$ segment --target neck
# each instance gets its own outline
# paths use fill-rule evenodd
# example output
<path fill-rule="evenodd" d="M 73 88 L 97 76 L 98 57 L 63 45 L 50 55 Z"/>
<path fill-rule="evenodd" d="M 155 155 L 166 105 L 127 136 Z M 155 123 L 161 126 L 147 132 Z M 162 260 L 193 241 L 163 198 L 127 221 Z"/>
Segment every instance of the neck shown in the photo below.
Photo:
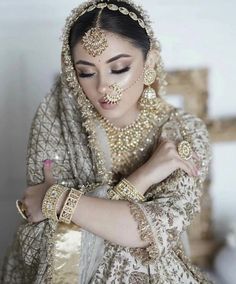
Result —
<path fill-rule="evenodd" d="M 128 110 L 125 115 L 124 115 L 120 118 L 111 118 L 107 119 L 112 125 L 118 128 L 123 128 L 133 123 L 137 118 L 140 112 L 138 105 L 135 105 L 135 106 Z"/>

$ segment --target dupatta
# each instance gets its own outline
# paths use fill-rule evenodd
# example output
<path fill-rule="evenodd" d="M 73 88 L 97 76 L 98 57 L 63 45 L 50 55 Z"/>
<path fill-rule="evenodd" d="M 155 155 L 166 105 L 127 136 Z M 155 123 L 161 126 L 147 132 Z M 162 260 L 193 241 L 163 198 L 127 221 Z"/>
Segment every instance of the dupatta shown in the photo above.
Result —
<path fill-rule="evenodd" d="M 50 93 L 44 99 L 38 108 L 33 120 L 30 132 L 27 157 L 27 185 L 31 186 L 44 182 L 43 167 L 43 161 L 47 159 L 53 160 L 53 175 L 57 182 L 66 186 L 81 189 L 88 195 L 106 198 L 107 189 L 112 185 L 111 163 L 109 156 L 107 140 L 104 132 L 96 122 L 94 108 L 85 95 L 78 82 L 71 57 L 69 43 L 69 36 L 71 28 L 80 15 L 91 5 L 100 1 L 88 1 L 72 11 L 71 15 L 67 19 L 63 35 L 62 58 L 62 71 Z M 22 223 L 17 232 L 15 238 L 4 265 L 2 283 L 22 283 L 26 284 L 37 283 L 88 283 L 95 271 L 103 255 L 104 249 L 104 240 L 97 236 L 74 225 L 66 226 L 50 220 L 45 220 L 36 224 Z M 157 126 L 161 126 L 170 119 L 170 112 L 175 109 L 164 102 Z M 164 86 L 165 73 L 162 66 L 160 57 L 157 72 L 159 80 L 159 94 Z M 133 204 L 130 209 L 139 221 L 143 217 L 138 205 Z M 149 225 L 143 222 L 147 235 L 141 237 L 151 240 Z M 148 253 L 154 260 L 157 255 L 154 247 L 150 245 Z M 158 194 L 154 187 L 148 194 L 150 200 Z M 135 250 L 134 254 L 140 255 L 140 250 Z M 157 41 L 156 48 L 160 51 Z"/>

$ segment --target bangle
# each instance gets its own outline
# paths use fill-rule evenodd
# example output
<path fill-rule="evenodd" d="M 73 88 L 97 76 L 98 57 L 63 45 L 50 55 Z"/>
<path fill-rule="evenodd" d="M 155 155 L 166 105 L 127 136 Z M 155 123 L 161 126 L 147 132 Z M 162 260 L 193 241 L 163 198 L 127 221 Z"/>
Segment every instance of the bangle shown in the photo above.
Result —
<path fill-rule="evenodd" d="M 113 190 L 115 193 L 115 194 L 120 196 L 129 201 L 134 202 L 144 202 L 145 200 L 145 199 L 144 195 L 143 195 L 137 191 L 135 187 L 126 179 L 124 179 L 114 187 Z"/>
<path fill-rule="evenodd" d="M 24 205 L 20 200 L 16 200 L 16 207 L 18 211 L 22 217 L 23 219 L 27 220 L 26 210 L 25 209 Z"/>
<path fill-rule="evenodd" d="M 125 198 L 113 189 L 110 189 L 107 193 L 109 198 L 112 200 L 118 200 L 123 199 Z"/>
<path fill-rule="evenodd" d="M 43 200 L 42 205 L 42 213 L 45 218 L 51 219 L 58 222 L 59 220 L 57 216 L 57 204 L 63 193 L 67 191 L 69 189 L 59 184 L 54 184 L 56 185 L 52 185 L 47 191 Z"/>
<path fill-rule="evenodd" d="M 77 205 L 79 200 L 83 193 L 83 192 L 80 191 L 75 189 L 71 189 L 65 202 L 62 209 L 59 217 L 59 221 L 68 224 L 72 223 L 71 222 L 71 220 Z"/>

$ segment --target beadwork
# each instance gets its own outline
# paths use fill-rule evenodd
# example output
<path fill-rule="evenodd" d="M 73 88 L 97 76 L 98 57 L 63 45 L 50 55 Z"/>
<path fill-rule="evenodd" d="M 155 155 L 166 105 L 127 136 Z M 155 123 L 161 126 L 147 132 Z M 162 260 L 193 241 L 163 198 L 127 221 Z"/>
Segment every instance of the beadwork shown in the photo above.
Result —
<path fill-rule="evenodd" d="M 52 185 L 47 191 L 43 200 L 42 207 L 42 213 L 45 218 L 48 218 L 53 220 L 57 222 L 59 221 L 57 215 L 57 205 L 59 200 L 63 193 L 67 191 L 69 189 L 59 184 L 54 184 L 56 185 Z"/>
<path fill-rule="evenodd" d="M 83 46 L 87 51 L 88 53 L 94 57 L 95 57 L 102 54 L 103 51 L 108 47 L 108 43 L 106 37 L 105 32 L 103 32 L 100 28 L 96 27 L 94 28 L 92 28 L 83 36 L 82 41 Z"/>
<path fill-rule="evenodd" d="M 84 11 L 82 15 L 95 9 L 101 9 L 97 18 L 96 22 L 95 27 L 90 29 L 83 37 L 82 40 L 82 44 L 85 49 L 88 53 L 94 57 L 95 57 L 102 54 L 104 50 L 108 47 L 108 43 L 106 37 L 106 35 L 99 26 L 99 22 L 103 9 L 106 8 L 112 11 L 116 11 L 121 13 L 121 14 L 129 16 L 132 20 L 137 21 L 137 22 L 141 28 L 145 29 L 147 34 L 150 35 L 150 33 L 148 29 L 145 25 L 144 21 L 140 18 L 133 12 L 128 11 L 128 9 L 124 7 L 120 7 L 114 4 L 102 3 L 97 3 L 99 4 L 94 4 L 90 6 Z M 151 39 L 150 42 L 152 44 Z"/>
<path fill-rule="evenodd" d="M 140 193 L 139 193 L 133 185 L 126 179 L 122 179 L 122 181 L 117 184 L 113 189 L 108 192 L 108 196 L 112 199 L 114 200 L 123 199 L 127 200 L 131 202 L 143 202 L 145 201 L 145 197 Z"/>
<path fill-rule="evenodd" d="M 75 210 L 79 200 L 83 193 L 80 191 L 75 189 L 71 189 L 67 198 L 64 204 L 60 214 L 59 221 L 68 224 L 70 224 Z"/>

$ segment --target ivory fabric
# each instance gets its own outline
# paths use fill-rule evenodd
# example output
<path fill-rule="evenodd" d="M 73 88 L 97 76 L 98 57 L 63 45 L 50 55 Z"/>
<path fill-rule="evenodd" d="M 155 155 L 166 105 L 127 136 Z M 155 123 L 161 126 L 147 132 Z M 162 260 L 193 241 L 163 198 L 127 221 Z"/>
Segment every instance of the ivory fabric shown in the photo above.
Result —
<path fill-rule="evenodd" d="M 202 184 L 207 175 L 209 163 L 211 159 L 211 150 L 208 133 L 204 122 L 195 116 L 176 108 L 164 102 L 163 108 L 168 105 L 168 109 L 157 124 L 154 130 L 156 134 L 150 133 L 149 143 L 144 142 L 144 147 L 136 166 L 146 160 L 150 156 L 160 137 L 164 137 L 177 142 L 183 139 L 180 129 L 183 125 L 188 131 L 193 149 L 201 159 L 201 173 L 199 177 L 191 177 L 181 170 L 176 171 L 161 183 L 153 186 L 146 192 L 147 202 L 140 204 L 130 203 L 130 210 L 136 221 L 139 228 L 141 238 L 150 242 L 148 248 L 129 248 L 113 244 L 75 226 L 65 228 L 48 220 L 35 224 L 22 223 L 18 229 L 13 244 L 5 260 L 1 283 L 21 284 L 34 283 L 79 283 L 83 284 L 92 283 L 211 283 L 196 267 L 192 266 L 181 247 L 181 235 L 194 217 L 200 210 L 199 200 L 202 192 Z M 75 99 L 61 83 L 60 77 L 52 92 L 47 95 L 37 110 L 32 125 L 29 139 L 27 163 L 27 180 L 28 186 L 44 182 L 42 160 L 51 159 L 55 160 L 53 172 L 57 182 L 69 187 L 79 188 L 84 185 L 85 194 L 105 198 L 109 185 L 103 184 L 96 172 L 96 156 L 88 141 L 89 137 L 83 125 L 83 118 Z M 107 138 L 103 129 L 95 122 L 95 129 L 98 145 L 102 145 L 105 163 L 108 171 L 112 169 Z"/>

